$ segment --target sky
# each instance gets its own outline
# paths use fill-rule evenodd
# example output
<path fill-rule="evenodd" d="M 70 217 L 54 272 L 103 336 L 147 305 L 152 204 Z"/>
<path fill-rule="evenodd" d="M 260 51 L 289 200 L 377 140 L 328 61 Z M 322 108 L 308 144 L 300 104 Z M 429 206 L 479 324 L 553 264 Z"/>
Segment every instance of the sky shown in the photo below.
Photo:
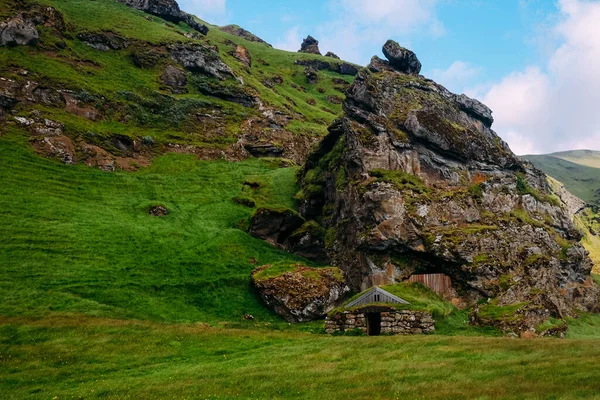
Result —
<path fill-rule="evenodd" d="M 373 55 L 381 55 L 381 45 L 391 38 L 415 52 L 423 65 L 422 74 L 437 81 L 455 93 L 464 93 L 483 102 L 493 110 L 495 121 L 493 128 L 517 154 L 537 154 L 576 149 L 600 149 L 600 0 L 314 0 L 292 1 L 244 0 L 178 0 L 181 8 L 215 25 L 237 24 L 254 33 L 277 48 L 297 52 L 304 37 L 310 34 L 319 40 L 321 52 L 333 51 L 343 59 L 365 66 Z"/>

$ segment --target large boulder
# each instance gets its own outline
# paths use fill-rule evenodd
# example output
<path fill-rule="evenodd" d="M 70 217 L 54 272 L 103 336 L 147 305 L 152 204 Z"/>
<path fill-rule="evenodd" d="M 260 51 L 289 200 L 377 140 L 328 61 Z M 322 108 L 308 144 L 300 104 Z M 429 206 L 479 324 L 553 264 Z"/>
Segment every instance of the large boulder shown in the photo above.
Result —
<path fill-rule="evenodd" d="M 305 53 L 321 55 L 318 45 L 320 43 L 315 38 L 309 35 L 304 39 L 303 40 L 300 50 L 297 52 Z"/>
<path fill-rule="evenodd" d="M 450 277 L 457 295 L 456 303 L 474 307 L 491 298 L 487 307 L 473 315 L 473 322 L 487 324 L 491 316 L 509 314 L 496 324 L 508 330 L 528 330 L 549 319 L 575 315 L 578 310 L 593 311 L 599 307 L 600 290 L 590 275 L 592 264 L 580 242 L 581 234 L 575 227 L 568 211 L 552 193 L 543 173 L 519 159 L 491 128 L 491 111 L 475 100 L 453 94 L 435 82 L 416 75 L 417 67 L 399 67 L 375 58 L 370 67 L 362 70 L 346 93 L 343 116 L 332 124 L 328 134 L 308 158 L 301 173 L 300 213 L 306 220 L 318 223 L 327 234 L 325 243 L 331 264 L 342 267 L 353 290 L 406 280 L 414 273 L 443 273 Z"/>
<path fill-rule="evenodd" d="M 384 45 L 382 49 L 383 53 L 388 60 L 391 66 L 401 72 L 408 74 L 419 74 L 421 68 L 421 64 L 414 52 L 402 47 L 396 42 L 392 40 L 388 40 Z"/>
<path fill-rule="evenodd" d="M 234 75 L 230 67 L 222 61 L 218 54 L 214 49 L 198 44 L 173 44 L 167 47 L 172 58 L 181 64 L 185 68 L 193 72 L 198 72 L 207 75 L 215 77 L 220 79 L 233 78 Z"/>
<path fill-rule="evenodd" d="M 193 16 L 182 11 L 175 0 L 116 0 L 128 6 L 159 17 L 165 20 L 178 24 L 179 22 L 183 22 L 204 35 L 208 34 L 208 28 L 207 26 L 197 22 Z"/>
<path fill-rule="evenodd" d="M 0 46 L 28 45 L 33 44 L 39 40 L 39 34 L 34 22 L 26 17 L 22 14 L 16 16 L 0 23 Z"/>
<path fill-rule="evenodd" d="M 322 318 L 330 311 L 344 300 L 344 296 L 349 292 L 349 287 L 345 284 L 342 271 L 335 267 L 323 268 L 313 268 L 298 264 L 291 264 L 282 262 L 257 268 L 252 273 L 252 281 L 266 305 L 271 308 L 289 322 L 304 322 Z"/>

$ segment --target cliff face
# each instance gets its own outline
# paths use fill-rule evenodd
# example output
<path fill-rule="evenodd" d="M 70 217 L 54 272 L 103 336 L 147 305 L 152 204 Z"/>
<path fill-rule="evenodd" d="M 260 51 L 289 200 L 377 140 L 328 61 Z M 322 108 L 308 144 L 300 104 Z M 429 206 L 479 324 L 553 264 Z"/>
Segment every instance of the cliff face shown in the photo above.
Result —
<path fill-rule="evenodd" d="M 327 230 L 326 245 L 332 264 L 342 267 L 355 290 L 404 280 L 414 273 L 443 272 L 452 278 L 455 304 L 476 306 L 472 317 L 474 322 L 526 330 L 549 318 L 571 315 L 575 309 L 590 310 L 597 306 L 599 290 L 590 277 L 592 264 L 580 242 L 581 236 L 557 198 L 552 196 L 544 174 L 518 159 L 491 128 L 493 117 L 485 105 L 464 95 L 454 95 L 437 83 L 418 75 L 420 64 L 413 53 L 389 41 L 383 49 L 390 62 L 374 57 L 370 65 L 361 71 L 347 93 L 343 117 L 332 124 L 327 137 L 309 157 L 301 175 L 301 214 L 308 220 L 316 220 Z"/>

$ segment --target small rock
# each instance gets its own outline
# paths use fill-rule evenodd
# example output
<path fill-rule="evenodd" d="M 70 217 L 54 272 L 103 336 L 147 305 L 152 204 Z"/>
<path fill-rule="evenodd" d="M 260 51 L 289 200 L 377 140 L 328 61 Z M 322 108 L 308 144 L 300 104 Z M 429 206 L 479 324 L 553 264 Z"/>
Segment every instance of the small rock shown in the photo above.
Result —
<path fill-rule="evenodd" d="M 402 47 L 396 42 L 392 40 L 388 40 L 384 45 L 382 49 L 384 55 L 389 61 L 390 65 L 399 71 L 408 74 L 419 74 L 422 66 L 415 53 L 407 49 Z"/>
<path fill-rule="evenodd" d="M 339 59 L 341 58 L 334 53 L 332 52 L 328 52 L 324 55 L 327 57 L 336 58 L 334 59 Z"/>
<path fill-rule="evenodd" d="M 309 84 L 316 84 L 319 80 L 319 76 L 318 71 L 310 67 L 306 67 L 304 72 L 306 77 Z"/>
<path fill-rule="evenodd" d="M 169 213 L 168 209 L 165 206 L 159 205 L 155 206 L 154 206 L 149 209 L 149 213 L 152 217 L 153 216 L 159 217 L 168 215 Z"/>

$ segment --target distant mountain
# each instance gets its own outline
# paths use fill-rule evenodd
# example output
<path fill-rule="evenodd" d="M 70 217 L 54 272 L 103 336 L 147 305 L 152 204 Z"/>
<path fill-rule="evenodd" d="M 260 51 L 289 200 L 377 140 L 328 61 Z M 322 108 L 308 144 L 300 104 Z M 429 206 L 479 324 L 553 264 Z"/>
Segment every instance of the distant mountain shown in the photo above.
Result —
<path fill-rule="evenodd" d="M 526 155 L 521 158 L 528 160 L 548 175 L 563 183 L 568 190 L 575 195 L 590 204 L 595 205 L 600 205 L 600 168 L 590 166 L 595 165 L 600 166 L 600 152 L 588 150 L 579 150 L 575 151 L 569 151 L 544 155 Z"/>

